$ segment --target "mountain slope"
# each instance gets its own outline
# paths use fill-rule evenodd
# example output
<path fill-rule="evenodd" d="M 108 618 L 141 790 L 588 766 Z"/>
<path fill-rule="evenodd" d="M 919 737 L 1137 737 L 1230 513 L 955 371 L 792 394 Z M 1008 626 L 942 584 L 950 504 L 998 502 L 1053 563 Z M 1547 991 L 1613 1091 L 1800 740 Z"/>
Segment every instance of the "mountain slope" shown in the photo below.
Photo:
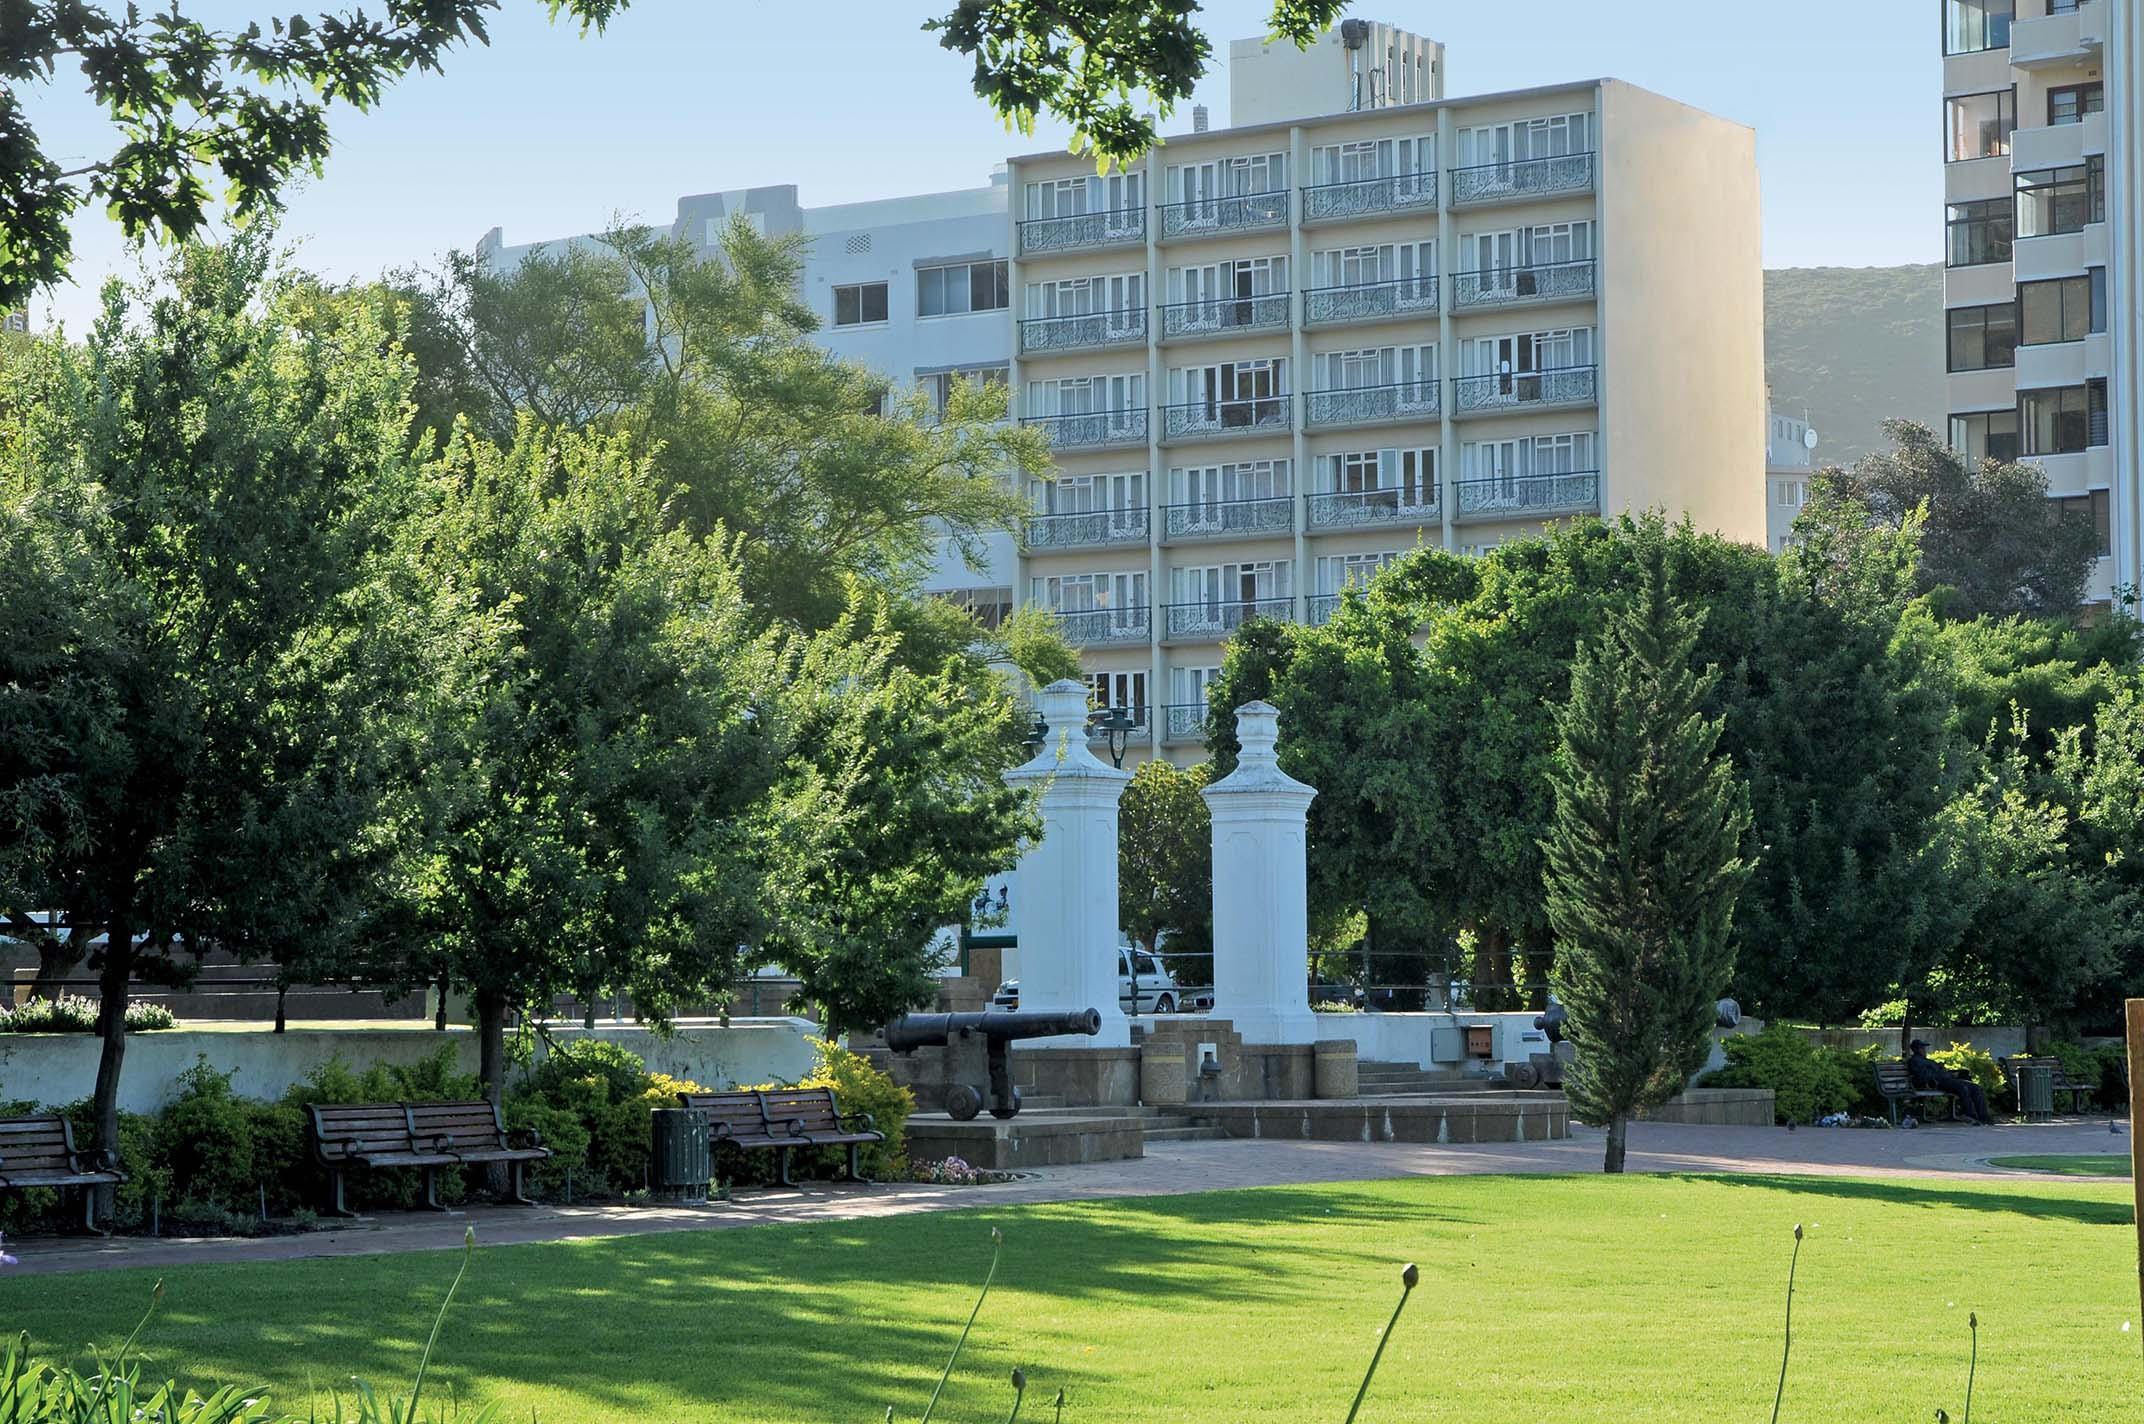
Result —
<path fill-rule="evenodd" d="M 1799 415 L 1805 410 L 1821 439 L 1817 456 L 1825 464 L 1844 464 L 1883 446 L 1879 425 L 1884 418 L 1902 415 L 1943 431 L 1946 418 L 1943 322 L 1943 268 L 1931 264 L 1888 267 L 1779 269 L 1766 271 L 1765 302 L 1766 367 L 1774 405 L 1784 413 Z"/>

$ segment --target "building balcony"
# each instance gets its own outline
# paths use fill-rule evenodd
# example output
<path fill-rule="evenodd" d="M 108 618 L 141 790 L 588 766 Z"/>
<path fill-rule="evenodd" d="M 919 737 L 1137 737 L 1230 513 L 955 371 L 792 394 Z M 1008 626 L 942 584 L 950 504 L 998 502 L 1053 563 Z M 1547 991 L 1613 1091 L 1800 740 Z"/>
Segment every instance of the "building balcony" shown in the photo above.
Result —
<path fill-rule="evenodd" d="M 1590 300 L 1596 295 L 1596 261 L 1586 260 L 1455 274 L 1453 302 L 1455 311 L 1487 310 L 1563 301 Z"/>
<path fill-rule="evenodd" d="M 2104 41 L 2105 23 L 2089 12 L 2101 7 L 2089 2 L 2066 11 L 2014 18 L 2010 28 L 2009 63 L 2023 69 L 2082 63 L 2097 58 Z"/>
<path fill-rule="evenodd" d="M 1455 481 L 1456 521 L 1545 518 L 1560 515 L 1599 512 L 1599 478 L 1597 470 L 1562 473 Z"/>
<path fill-rule="evenodd" d="M 1438 313 L 1438 283 L 1435 275 L 1368 284 L 1314 288 L 1304 292 L 1304 324 L 1314 326 L 1416 317 L 1435 317 Z"/>
<path fill-rule="evenodd" d="M 1164 744 L 1181 744 L 1204 741 L 1209 707 L 1204 702 L 1170 704 L 1164 705 L 1161 731 Z"/>
<path fill-rule="evenodd" d="M 1019 324 L 1019 344 L 1023 356 L 1086 350 L 1120 345 L 1145 343 L 1148 328 L 1147 309 L 1142 306 L 1113 311 L 1024 319 Z"/>
<path fill-rule="evenodd" d="M 1289 595 L 1270 598 L 1189 602 L 1164 605 L 1163 642 L 1219 641 L 1235 633 L 1244 623 L 1260 618 L 1286 621 L 1293 615 L 1293 599 Z"/>
<path fill-rule="evenodd" d="M 1145 507 L 1073 512 L 1048 513 L 1031 516 L 1023 524 L 1023 545 L 1030 553 L 1126 545 L 1143 545 L 1148 541 L 1149 512 Z"/>
<path fill-rule="evenodd" d="M 1018 224 L 1019 251 L 1022 257 L 1060 253 L 1076 252 L 1143 243 L 1146 236 L 1146 209 L 1142 206 L 1082 214 L 1025 220 Z"/>
<path fill-rule="evenodd" d="M 1149 642 L 1151 629 L 1151 608 L 1145 605 L 1071 611 L 1051 610 L 1067 643 L 1081 647 L 1145 644 Z"/>
<path fill-rule="evenodd" d="M 1052 450 L 1073 451 L 1144 445 L 1147 439 L 1148 411 L 1142 407 L 1134 409 L 1023 417 L 1021 424 L 1043 430 Z"/>
<path fill-rule="evenodd" d="M 1589 405 L 1597 400 L 1596 366 L 1586 365 L 1530 371 L 1494 373 L 1454 378 L 1454 416 L 1463 416 Z"/>
<path fill-rule="evenodd" d="M 1376 386 L 1313 391 L 1307 395 L 1306 423 L 1309 427 L 1322 429 L 1434 419 L 1440 412 L 1440 384 L 1433 379 Z"/>
<path fill-rule="evenodd" d="M 1429 523 L 1441 518 L 1437 490 L 1433 487 L 1411 491 L 1396 487 L 1376 490 L 1319 492 L 1308 496 L 1308 528 L 1314 533 L 1387 525 Z"/>
<path fill-rule="evenodd" d="M 1594 154 L 1589 152 L 1471 166 L 1451 170 L 1450 203 L 1456 207 L 1532 199 L 1590 192 L 1594 185 Z"/>
<path fill-rule="evenodd" d="M 1431 172 L 1360 179 L 1303 187 L 1303 224 L 1335 222 L 1416 210 L 1434 210 L 1437 200 L 1437 172 Z"/>
<path fill-rule="evenodd" d="M 1286 190 L 1190 200 L 1160 207 L 1162 240 L 1167 241 L 1248 232 L 1285 227 L 1289 223 L 1290 195 Z"/>
<path fill-rule="evenodd" d="M 1250 538 L 1292 534 L 1294 496 L 1284 495 L 1265 498 L 1209 501 L 1170 505 L 1165 508 L 1164 537 L 1170 541 L 1223 538 Z"/>
<path fill-rule="evenodd" d="M 1306 624 L 1313 627 L 1323 626 L 1331 620 L 1341 603 L 1343 595 L 1335 593 L 1312 595 L 1306 599 Z"/>
<path fill-rule="evenodd" d="M 1287 432 L 1292 426 L 1292 396 L 1281 395 L 1264 397 L 1218 398 L 1163 406 L 1162 440 L 1172 441 Z"/>
<path fill-rule="evenodd" d="M 1247 297 L 1229 297 L 1167 304 L 1159 307 L 1161 339 L 1169 341 L 1238 334 L 1250 331 L 1284 329 L 1289 325 L 1291 293 L 1283 292 Z"/>

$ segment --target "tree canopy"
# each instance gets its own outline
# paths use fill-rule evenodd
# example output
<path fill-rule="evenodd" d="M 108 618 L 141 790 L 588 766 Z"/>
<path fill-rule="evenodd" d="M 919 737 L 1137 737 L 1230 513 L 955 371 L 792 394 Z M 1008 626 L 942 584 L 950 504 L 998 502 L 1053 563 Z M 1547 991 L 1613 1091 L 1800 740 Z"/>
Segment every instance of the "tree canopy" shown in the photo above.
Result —
<path fill-rule="evenodd" d="M 1210 813 L 1200 792 L 1208 783 L 1210 767 L 1203 763 L 1183 770 L 1157 757 L 1142 764 L 1133 774 L 1120 803 L 1119 862 L 1119 926 L 1149 953 L 1164 943 L 1179 982 L 1210 983 L 1212 939 L 1212 834 Z"/>

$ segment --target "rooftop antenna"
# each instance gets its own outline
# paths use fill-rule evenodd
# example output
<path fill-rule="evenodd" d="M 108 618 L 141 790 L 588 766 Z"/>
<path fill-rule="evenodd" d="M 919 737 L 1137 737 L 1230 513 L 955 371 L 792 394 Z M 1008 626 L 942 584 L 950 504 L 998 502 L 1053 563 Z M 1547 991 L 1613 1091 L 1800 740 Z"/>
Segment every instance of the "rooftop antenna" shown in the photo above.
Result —
<path fill-rule="evenodd" d="M 1340 28 L 1341 41 L 1347 52 L 1350 91 L 1349 112 L 1360 111 L 1363 107 L 1362 82 L 1359 64 L 1359 55 L 1370 34 L 1370 22 L 1357 18 L 1343 19 Z"/>

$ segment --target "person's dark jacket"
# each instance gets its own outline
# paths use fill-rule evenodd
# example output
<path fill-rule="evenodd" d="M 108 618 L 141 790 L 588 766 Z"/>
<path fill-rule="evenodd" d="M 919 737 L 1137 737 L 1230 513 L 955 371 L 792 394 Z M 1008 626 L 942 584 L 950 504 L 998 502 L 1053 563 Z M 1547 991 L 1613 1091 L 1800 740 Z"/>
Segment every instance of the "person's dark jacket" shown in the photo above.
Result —
<path fill-rule="evenodd" d="M 1921 1089 L 1948 1090 L 1953 1083 L 1957 1081 L 1957 1076 L 1939 1064 L 1924 1056 L 1911 1056 L 1907 1061 L 1908 1078 L 1914 1086 Z"/>

